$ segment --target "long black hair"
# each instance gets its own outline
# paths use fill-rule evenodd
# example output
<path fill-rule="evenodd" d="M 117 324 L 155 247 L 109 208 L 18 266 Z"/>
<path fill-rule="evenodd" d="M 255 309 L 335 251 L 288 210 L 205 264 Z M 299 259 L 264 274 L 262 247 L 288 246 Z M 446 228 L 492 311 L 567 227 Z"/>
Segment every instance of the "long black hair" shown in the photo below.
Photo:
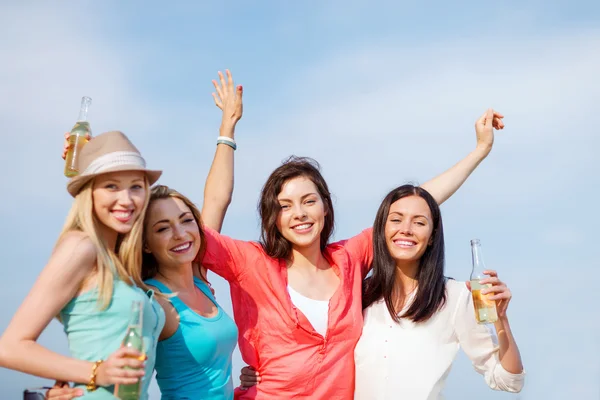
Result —
<path fill-rule="evenodd" d="M 363 282 L 363 294 L 362 303 L 364 309 L 382 298 L 385 300 L 389 312 L 394 321 L 399 322 L 401 318 L 407 318 L 416 323 L 426 321 L 445 304 L 446 298 L 444 270 L 444 242 L 443 229 L 440 209 L 434 198 L 425 190 L 420 187 L 407 184 L 392 190 L 385 198 L 379 208 L 374 222 L 373 233 L 373 244 L 374 250 L 372 266 L 372 275 Z M 417 275 L 418 286 L 416 290 L 415 300 L 403 315 L 398 315 L 403 306 L 404 301 L 395 305 L 394 299 L 396 295 L 405 296 L 405 291 L 396 280 L 397 274 L 396 264 L 388 248 L 385 235 L 385 227 L 391 205 L 400 199 L 409 196 L 419 196 L 427 202 L 432 216 L 433 229 L 430 242 L 420 260 Z"/>

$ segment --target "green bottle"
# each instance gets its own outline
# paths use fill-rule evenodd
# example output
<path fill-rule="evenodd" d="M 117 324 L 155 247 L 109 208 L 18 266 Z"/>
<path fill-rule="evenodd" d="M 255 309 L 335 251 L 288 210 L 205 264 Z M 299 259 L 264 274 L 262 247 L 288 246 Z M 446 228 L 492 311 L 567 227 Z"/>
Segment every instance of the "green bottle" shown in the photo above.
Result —
<path fill-rule="evenodd" d="M 145 353 L 142 332 L 143 310 L 143 303 L 140 301 L 132 301 L 132 311 L 127 331 L 124 339 L 122 345 L 126 347 L 132 348 L 138 351 L 142 354 L 141 358 L 145 360 Z M 140 380 L 137 383 L 128 385 L 117 385 L 115 396 L 122 400 L 139 400 L 142 386 Z"/>

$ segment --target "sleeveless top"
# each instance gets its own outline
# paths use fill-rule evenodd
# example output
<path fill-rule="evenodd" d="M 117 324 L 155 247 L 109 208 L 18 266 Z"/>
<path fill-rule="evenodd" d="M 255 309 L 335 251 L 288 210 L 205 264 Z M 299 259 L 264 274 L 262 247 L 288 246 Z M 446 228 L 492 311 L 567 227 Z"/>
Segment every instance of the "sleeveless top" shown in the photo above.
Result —
<path fill-rule="evenodd" d="M 233 321 L 220 307 L 205 282 L 198 278 L 194 277 L 195 286 L 214 303 L 217 308 L 217 315 L 211 318 L 203 317 L 192 310 L 180 299 L 176 296 L 170 298 L 171 303 L 179 315 L 179 325 L 177 331 L 170 337 L 158 343 L 156 357 L 156 379 L 164 400 L 202 399 L 207 400 L 228 400 L 233 399 L 232 363 L 232 353 L 236 345 L 238 333 L 237 327 Z M 154 279 L 150 279 L 145 283 L 158 288 L 164 295 L 173 293 L 166 285 Z"/>
<path fill-rule="evenodd" d="M 143 325 L 142 330 L 146 354 L 148 358 L 146 362 L 145 375 L 142 380 L 140 400 L 148 399 L 148 387 L 153 373 L 156 348 L 159 335 L 163 328 L 165 321 L 165 314 L 160 304 L 155 300 L 153 291 L 145 292 L 136 286 L 130 286 L 115 277 L 112 297 L 108 307 L 101 311 L 97 303 L 99 295 L 97 287 L 74 298 L 61 310 L 60 315 L 67 338 L 70 351 L 74 358 L 93 362 L 101 359 L 105 360 L 114 352 L 119 349 L 126 333 L 131 313 L 132 301 L 142 301 L 144 306 L 143 311 Z M 78 398 L 89 400 L 96 399 L 117 399 L 113 394 L 115 386 L 99 387 L 94 392 L 87 392 L 84 384 L 75 385 L 84 391 L 84 395 Z"/>

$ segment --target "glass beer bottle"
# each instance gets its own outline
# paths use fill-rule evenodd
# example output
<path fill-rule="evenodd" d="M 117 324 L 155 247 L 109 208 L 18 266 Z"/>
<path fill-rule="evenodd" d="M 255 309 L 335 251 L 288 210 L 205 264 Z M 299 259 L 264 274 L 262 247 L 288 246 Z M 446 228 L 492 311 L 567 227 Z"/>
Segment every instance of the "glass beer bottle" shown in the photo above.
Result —
<path fill-rule="evenodd" d="M 142 331 L 143 311 L 143 303 L 140 301 L 132 301 L 132 311 L 127 331 L 122 344 L 125 347 L 133 348 L 141 353 L 141 358 L 144 359 L 145 355 Z M 126 385 L 119 385 L 115 386 L 115 396 L 122 400 L 139 400 L 141 392 L 141 381 L 135 382 L 137 383 Z"/>
<path fill-rule="evenodd" d="M 476 319 L 479 324 L 495 323 L 498 319 L 497 314 L 496 304 L 494 300 L 489 300 L 490 294 L 482 294 L 480 290 L 492 286 L 489 284 L 480 284 L 480 280 L 488 276 L 482 273 L 486 268 L 483 260 L 480 239 L 471 240 L 472 264 L 472 270 L 470 280 L 472 294 Z"/>
<path fill-rule="evenodd" d="M 89 107 L 91 103 L 91 98 L 87 97 L 83 97 L 82 99 L 80 111 L 78 120 L 71 131 L 68 140 L 69 146 L 65 160 L 65 164 L 64 175 L 70 178 L 76 176 L 79 172 L 77 168 L 77 160 L 82 147 L 88 142 L 87 135 L 91 135 L 91 130 L 89 122 L 87 120 L 87 115 Z"/>

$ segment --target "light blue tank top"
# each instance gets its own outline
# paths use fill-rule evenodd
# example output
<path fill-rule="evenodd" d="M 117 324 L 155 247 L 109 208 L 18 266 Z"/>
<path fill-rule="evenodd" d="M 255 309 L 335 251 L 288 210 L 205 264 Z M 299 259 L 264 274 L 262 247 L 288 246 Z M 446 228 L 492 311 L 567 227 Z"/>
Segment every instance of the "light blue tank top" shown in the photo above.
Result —
<path fill-rule="evenodd" d="M 97 288 L 74 298 L 61 310 L 60 315 L 68 341 L 71 354 L 75 358 L 90 361 L 104 360 L 120 347 L 128 326 L 133 301 L 142 301 L 144 305 L 143 314 L 143 335 L 147 359 L 140 400 L 148 399 L 147 390 L 153 373 L 157 341 L 165 322 L 165 314 L 159 303 L 155 300 L 153 290 L 146 293 L 141 289 L 135 286 L 130 286 L 115 277 L 112 300 L 106 309 L 100 311 L 97 303 L 98 293 Z M 117 399 L 113 395 L 114 387 L 100 387 L 92 392 L 87 392 L 84 385 L 76 385 L 86 393 L 80 398 L 88 400 L 97 399 Z"/>
<path fill-rule="evenodd" d="M 221 308 L 217 303 L 206 283 L 195 277 L 193 283 L 214 303 L 218 310 L 217 316 L 210 318 L 203 317 L 195 312 L 176 296 L 170 298 L 171 303 L 178 313 L 180 319 L 179 326 L 174 335 L 158 343 L 155 368 L 157 373 L 156 378 L 164 400 L 202 399 L 207 400 L 228 400 L 233 399 L 232 365 L 232 353 L 236 345 L 238 333 L 237 327 L 234 322 Z M 172 293 L 168 287 L 155 279 L 150 279 L 145 283 L 158 288 L 163 294 Z"/>

